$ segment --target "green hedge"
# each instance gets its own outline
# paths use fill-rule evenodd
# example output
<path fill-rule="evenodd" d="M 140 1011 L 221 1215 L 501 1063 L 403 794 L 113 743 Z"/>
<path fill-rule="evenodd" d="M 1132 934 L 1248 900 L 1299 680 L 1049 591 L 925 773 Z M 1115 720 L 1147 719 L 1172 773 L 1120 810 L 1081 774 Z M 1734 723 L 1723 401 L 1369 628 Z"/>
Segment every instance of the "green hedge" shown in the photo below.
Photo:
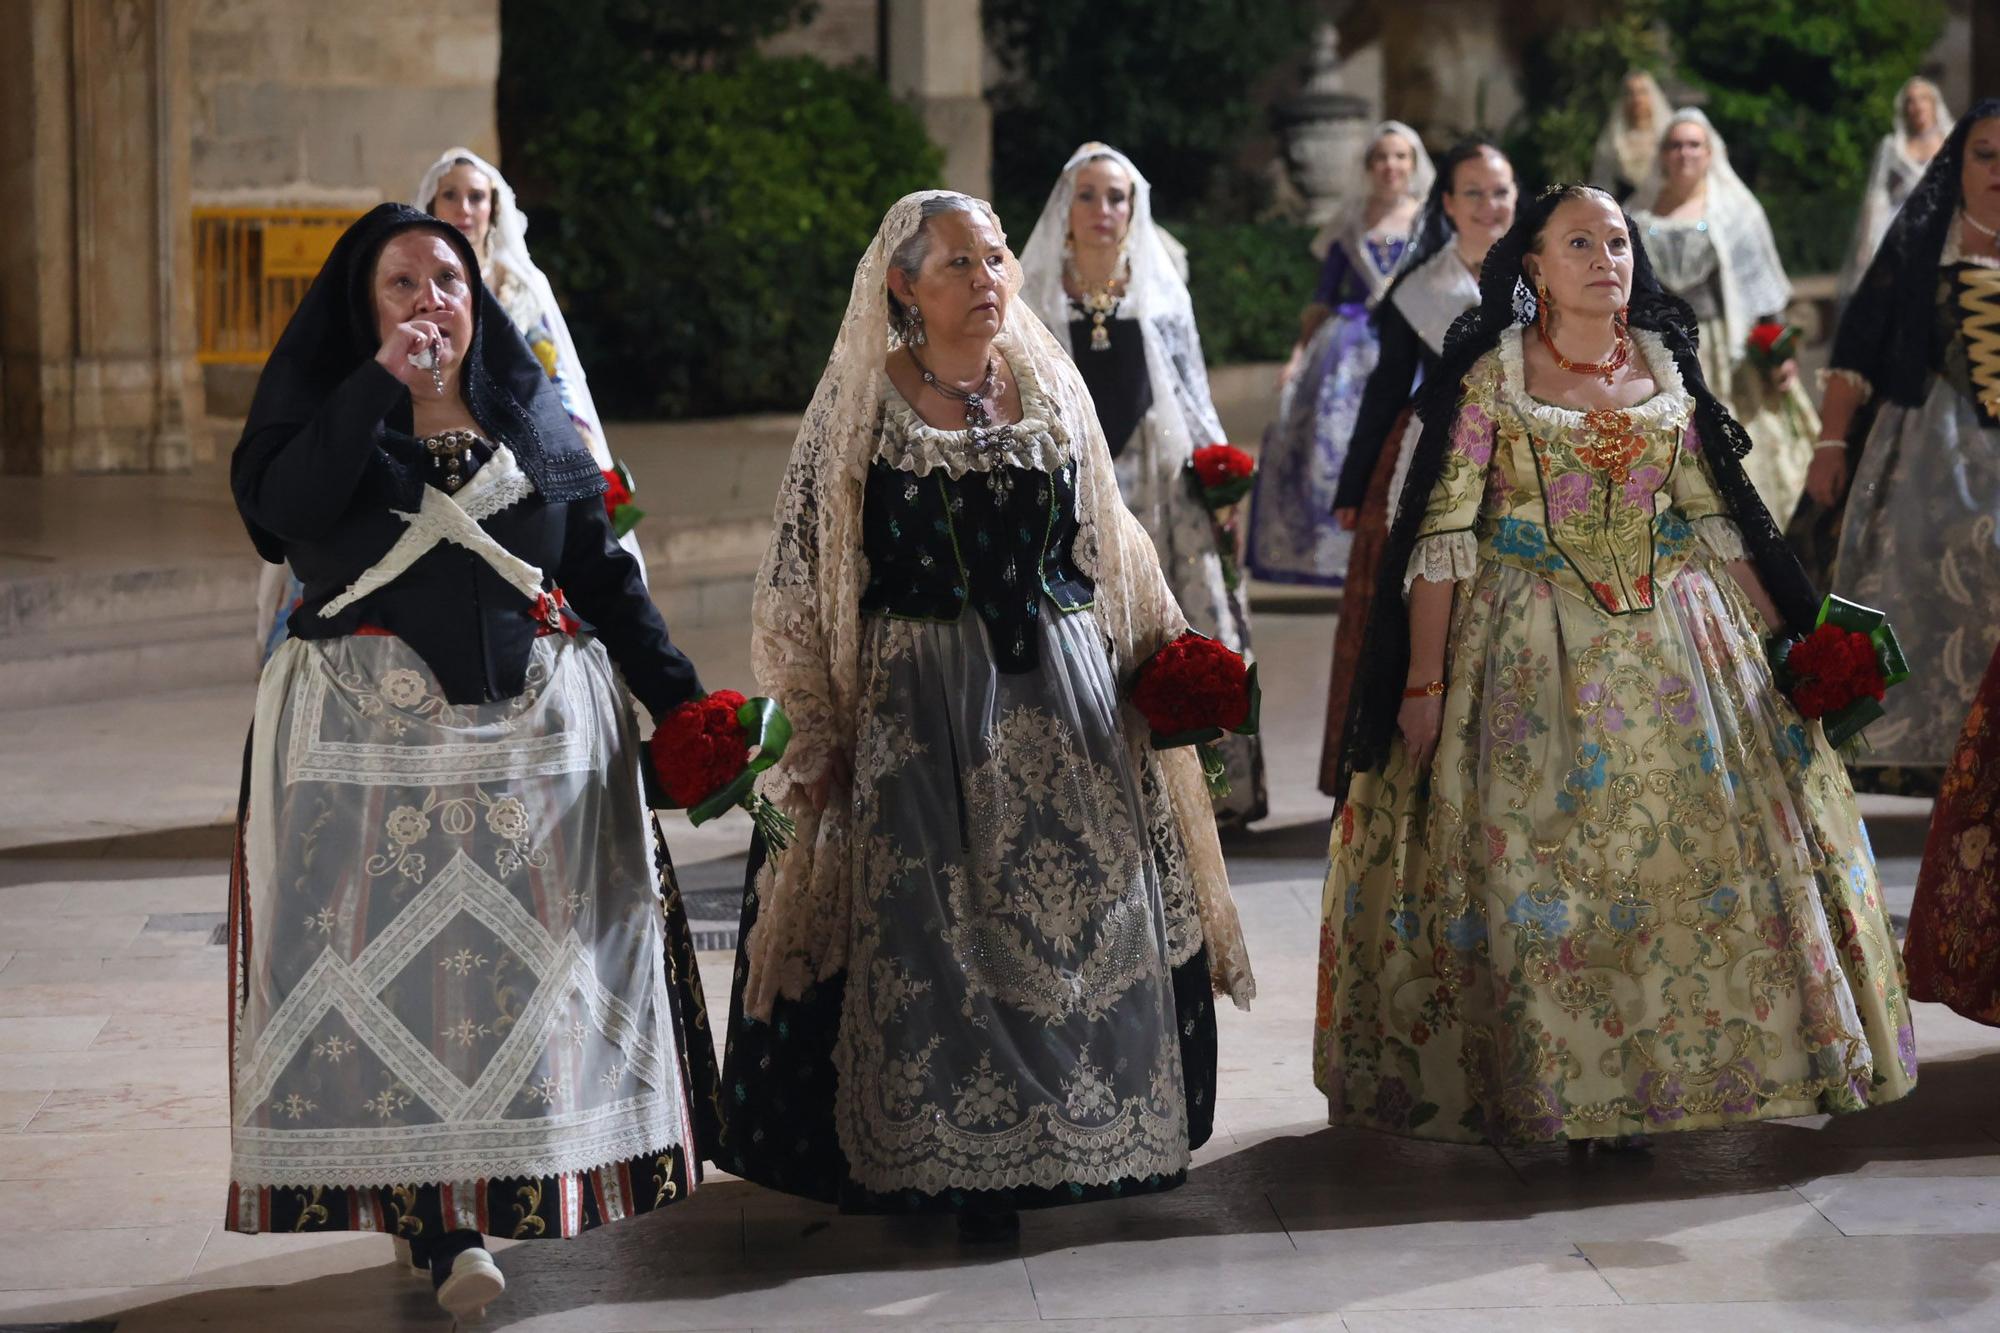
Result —
<path fill-rule="evenodd" d="M 1297 333 L 1299 312 L 1311 297 L 1319 265 L 1307 248 L 1314 229 L 1301 225 L 1278 222 L 1236 224 L 1177 222 L 1163 224 L 1189 250 L 1189 290 L 1209 365 L 1254 361 L 1282 361 L 1288 356 Z"/>
<path fill-rule="evenodd" d="M 833 343 L 859 258 L 889 205 L 905 193 L 936 184 L 942 160 L 914 112 L 894 100 L 872 72 L 832 68 L 811 59 L 744 56 L 700 72 L 661 66 L 600 88 L 597 100 L 566 113 L 527 144 L 543 193 L 533 200 L 536 254 L 562 297 L 595 395 L 608 416 L 700 416 L 800 406 L 808 399 Z"/>

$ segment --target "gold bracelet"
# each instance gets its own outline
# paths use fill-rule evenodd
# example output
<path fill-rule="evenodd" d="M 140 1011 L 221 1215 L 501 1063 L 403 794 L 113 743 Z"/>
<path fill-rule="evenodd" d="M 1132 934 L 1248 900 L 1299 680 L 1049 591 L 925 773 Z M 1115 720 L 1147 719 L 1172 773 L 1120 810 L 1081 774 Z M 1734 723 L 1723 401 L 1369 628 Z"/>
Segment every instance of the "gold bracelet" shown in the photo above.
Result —
<path fill-rule="evenodd" d="M 1405 700 L 1441 696 L 1446 692 L 1446 683 L 1442 680 L 1436 680 L 1422 686 L 1407 686 L 1402 693 Z"/>

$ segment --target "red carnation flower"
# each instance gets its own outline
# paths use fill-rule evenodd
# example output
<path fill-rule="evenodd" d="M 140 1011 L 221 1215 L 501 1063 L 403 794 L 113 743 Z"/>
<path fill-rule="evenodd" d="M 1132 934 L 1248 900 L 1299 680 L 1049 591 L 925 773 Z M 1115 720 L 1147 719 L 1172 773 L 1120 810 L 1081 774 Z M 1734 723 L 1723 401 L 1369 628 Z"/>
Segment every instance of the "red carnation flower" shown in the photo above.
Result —
<path fill-rule="evenodd" d="M 606 490 L 604 494 L 604 502 L 608 514 L 615 515 L 618 508 L 633 502 L 633 497 L 630 489 L 616 470 L 605 470 L 604 475 L 606 482 Z"/>
<path fill-rule="evenodd" d="M 1793 678 L 1792 702 L 1806 718 L 1820 718 L 1866 696 L 1881 701 L 1886 691 L 1886 682 L 1872 638 L 1868 635 L 1825 622 L 1792 646 L 1785 659 L 1786 672 Z"/>
<path fill-rule="evenodd" d="M 1256 462 L 1246 451 L 1231 445 L 1224 443 L 1204 446 L 1193 451 L 1193 465 L 1203 488 L 1213 489 L 1253 476 Z"/>
<path fill-rule="evenodd" d="M 737 717 L 746 700 L 740 693 L 724 690 L 684 703 L 663 719 L 648 745 L 661 786 L 675 805 L 686 809 L 698 805 L 735 780 L 749 764 L 749 737 Z"/>
<path fill-rule="evenodd" d="M 1157 735 L 1175 736 L 1218 728 L 1229 732 L 1244 724 L 1249 714 L 1248 666 L 1242 657 L 1219 642 L 1190 632 L 1163 647 L 1141 667 L 1133 692 L 1133 701 Z"/>

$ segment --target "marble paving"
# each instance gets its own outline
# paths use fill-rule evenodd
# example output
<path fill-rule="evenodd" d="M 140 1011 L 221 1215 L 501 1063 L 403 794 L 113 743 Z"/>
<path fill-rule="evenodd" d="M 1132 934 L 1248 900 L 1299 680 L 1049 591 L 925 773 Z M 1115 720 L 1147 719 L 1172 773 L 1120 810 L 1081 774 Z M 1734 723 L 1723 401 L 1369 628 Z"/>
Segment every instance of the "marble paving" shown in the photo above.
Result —
<path fill-rule="evenodd" d="M 1922 1086 L 1909 1101 L 1862 1116 L 1664 1138 L 1649 1157 L 1572 1159 L 1566 1152 L 1429 1145 L 1325 1127 L 1307 1056 L 1319 884 L 1329 803 L 1312 791 L 1331 617 L 1298 602 L 1260 615 L 1274 818 L 1229 850 L 1262 993 L 1253 1012 L 1223 1011 L 1220 1123 L 1187 1188 L 1165 1196 L 1028 1215 L 1017 1244 L 968 1249 L 935 1223 L 844 1217 L 717 1175 L 683 1205 L 568 1242 L 503 1245 L 509 1291 L 482 1326 L 526 1333 L 659 1333 L 678 1329 L 835 1328 L 1309 1333 L 1591 1333 L 2000 1328 L 2000 1033 L 1921 1007 Z M 220 1227 L 227 1154 L 223 952 L 211 942 L 225 904 L 219 813 L 232 800 L 249 698 L 239 688 L 0 720 L 0 825 L 41 832 L 0 855 L 0 1210 L 12 1232 L 0 1249 L 0 1326 L 119 1333 L 445 1329 L 427 1287 L 398 1274 L 386 1238 L 362 1235 L 242 1237 Z M 1926 815 L 1918 803 L 1869 806 L 1886 878 L 1906 904 Z M 726 884 L 746 830 L 734 819 L 672 833 L 678 860 L 704 883 Z M 713 631 L 689 643 L 711 684 L 747 681 L 744 645 Z M 704 977 L 718 999 L 728 980 L 726 955 L 705 954 Z"/>

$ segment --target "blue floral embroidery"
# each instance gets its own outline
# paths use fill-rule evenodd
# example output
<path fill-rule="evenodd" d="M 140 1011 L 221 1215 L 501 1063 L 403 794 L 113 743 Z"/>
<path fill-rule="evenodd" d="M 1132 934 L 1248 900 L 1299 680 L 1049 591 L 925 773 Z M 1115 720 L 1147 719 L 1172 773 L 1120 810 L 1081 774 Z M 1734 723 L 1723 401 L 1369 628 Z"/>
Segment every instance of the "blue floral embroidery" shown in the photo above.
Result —
<path fill-rule="evenodd" d="M 1469 903 L 1464 911 L 1447 923 L 1444 934 L 1447 942 L 1454 949 L 1463 952 L 1471 951 L 1486 939 L 1487 931 L 1483 913 L 1477 903 Z"/>
<path fill-rule="evenodd" d="M 1565 932 L 1569 925 L 1567 904 L 1559 899 L 1542 901 L 1529 894 L 1524 894 L 1512 900 L 1507 909 L 1507 921 L 1517 926 L 1551 936 Z"/>
<path fill-rule="evenodd" d="M 1720 758 L 1708 733 L 1702 732 L 1695 735 L 1685 742 L 1686 746 L 1693 750 L 1698 760 L 1701 772 L 1705 775 L 1713 775 L 1720 766 Z"/>
<path fill-rule="evenodd" d="M 1634 904 L 1615 901 L 1609 905 L 1608 916 L 1612 930 L 1622 934 L 1635 933 L 1643 924 L 1647 907 L 1642 904 Z"/>
<path fill-rule="evenodd" d="M 1389 915 L 1389 922 L 1392 929 L 1399 939 L 1406 944 L 1413 942 L 1417 938 L 1420 928 L 1420 922 L 1417 912 L 1407 909 L 1392 911 Z"/>
<path fill-rule="evenodd" d="M 1607 756 L 1598 743 L 1589 743 L 1579 748 L 1579 763 L 1569 771 L 1562 791 L 1556 795 L 1556 804 L 1565 813 L 1574 813 L 1578 806 L 1578 793 L 1603 787 L 1606 781 Z"/>
<path fill-rule="evenodd" d="M 1546 540 L 1542 530 L 1538 525 L 1510 517 L 1501 517 L 1492 539 L 1493 549 L 1499 554 L 1519 556 L 1534 561 L 1541 559 L 1547 552 Z"/>
<path fill-rule="evenodd" d="M 1713 891 L 1706 900 L 1705 905 L 1709 913 L 1719 920 L 1728 920 L 1733 916 L 1741 900 L 1741 896 L 1733 887 L 1723 886 Z"/>

